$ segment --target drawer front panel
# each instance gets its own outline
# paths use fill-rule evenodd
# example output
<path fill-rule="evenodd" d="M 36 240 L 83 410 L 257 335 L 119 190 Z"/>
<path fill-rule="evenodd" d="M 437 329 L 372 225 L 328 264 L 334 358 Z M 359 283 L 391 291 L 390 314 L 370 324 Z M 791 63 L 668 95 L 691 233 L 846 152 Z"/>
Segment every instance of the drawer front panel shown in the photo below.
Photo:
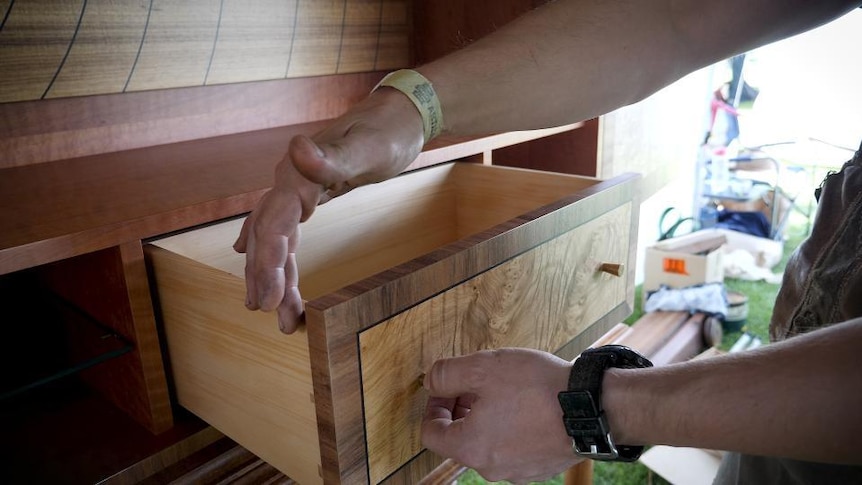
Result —
<path fill-rule="evenodd" d="M 627 278 L 610 275 L 599 270 L 603 263 L 629 264 L 632 202 L 629 202 L 464 282 L 360 333 L 359 347 L 369 475 L 372 483 L 378 483 L 421 452 L 420 433 L 421 418 L 427 397 L 417 378 L 439 358 L 465 354 L 482 349 L 506 347 L 527 347 L 554 352 L 627 299 Z"/>

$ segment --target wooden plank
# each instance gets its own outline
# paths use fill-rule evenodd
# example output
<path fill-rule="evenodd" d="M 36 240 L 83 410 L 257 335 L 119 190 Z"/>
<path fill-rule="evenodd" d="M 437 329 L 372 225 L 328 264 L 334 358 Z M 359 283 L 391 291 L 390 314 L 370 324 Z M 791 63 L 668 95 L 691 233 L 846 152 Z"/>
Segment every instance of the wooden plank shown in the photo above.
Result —
<path fill-rule="evenodd" d="M 675 240 L 671 239 L 660 242 L 659 246 L 666 251 L 680 252 L 690 254 L 705 254 L 717 249 L 727 243 L 727 235 L 720 233 L 716 234 L 703 234 L 697 238 L 688 238 Z"/>
<path fill-rule="evenodd" d="M 683 325 L 663 347 L 650 357 L 655 366 L 659 366 L 684 361 L 690 359 L 704 350 L 703 326 L 704 314 L 696 313 L 687 319 Z"/>
<path fill-rule="evenodd" d="M 156 324 L 146 265 L 140 240 L 119 245 L 119 255 L 130 320 L 132 326 L 133 340 L 143 376 L 145 399 L 151 420 L 150 428 L 155 434 L 165 431 L 173 425 L 173 418 L 159 336 Z M 117 390 L 124 395 L 127 390 L 121 388 Z M 118 388 L 114 381 L 107 385 Z"/>
<path fill-rule="evenodd" d="M 609 330 L 591 345 L 590 348 L 595 348 L 606 345 L 618 343 L 627 333 L 630 329 L 630 327 L 623 323 L 618 323 Z"/>
<path fill-rule="evenodd" d="M 20 166 L 193 140 L 202 140 L 223 135 L 296 125 L 334 118 L 365 97 L 384 74 L 379 72 L 239 84 L 150 91 L 133 93 L 0 104 L 0 168 Z"/>
<path fill-rule="evenodd" d="M 631 331 L 621 338 L 618 343 L 633 348 L 649 358 L 661 349 L 685 323 L 689 318 L 689 314 L 685 312 L 651 312 L 644 315 L 631 326 Z"/>

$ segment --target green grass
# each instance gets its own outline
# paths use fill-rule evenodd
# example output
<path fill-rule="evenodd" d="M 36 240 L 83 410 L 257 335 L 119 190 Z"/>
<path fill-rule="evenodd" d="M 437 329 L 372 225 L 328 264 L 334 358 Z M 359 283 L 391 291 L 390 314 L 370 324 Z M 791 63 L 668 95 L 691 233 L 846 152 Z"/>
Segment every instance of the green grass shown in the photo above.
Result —
<path fill-rule="evenodd" d="M 749 311 L 746 323 L 739 331 L 725 332 L 720 348 L 727 351 L 745 331 L 760 337 L 764 343 L 769 341 L 769 324 L 772 311 L 779 288 L 779 284 L 772 284 L 760 281 L 756 282 L 733 279 L 725 279 L 725 288 L 743 293 L 749 298 Z M 634 463 L 618 463 L 594 462 L 594 485 L 642 485 L 646 484 L 665 485 L 669 483 L 638 462 Z M 798 214 L 794 214 L 788 224 L 782 260 L 773 268 L 773 272 L 782 272 L 791 254 L 806 236 L 805 220 Z M 483 485 L 489 483 L 473 470 L 469 470 L 457 480 L 459 485 Z M 641 286 L 637 286 L 635 298 L 635 308 L 632 315 L 624 321 L 630 325 L 636 321 L 643 315 Z M 559 485 L 563 483 L 562 475 L 541 483 L 545 485 Z"/>
<path fill-rule="evenodd" d="M 656 485 L 665 485 L 669 483 L 651 472 L 648 468 L 638 462 L 632 463 L 620 463 L 594 462 L 594 485 L 642 485 L 650 483 Z M 495 482 L 486 482 L 479 474 L 472 470 L 468 470 L 457 481 L 458 485 L 482 485 Z M 543 485 L 562 485 L 564 482 L 562 474 L 550 480 L 539 483 Z"/>
<path fill-rule="evenodd" d="M 725 279 L 725 286 L 728 291 L 733 290 L 746 295 L 749 299 L 749 311 L 746 323 L 740 331 L 734 332 L 725 332 L 720 348 L 727 351 L 739 338 L 744 331 L 757 336 L 766 344 L 769 340 L 769 325 L 773 309 L 780 285 L 767 283 L 760 281 L 747 281 L 735 279 Z M 782 260 L 773 268 L 773 272 L 783 272 L 791 254 L 807 235 L 804 220 L 800 218 L 798 214 L 794 214 L 791 219 L 791 223 L 787 229 Z"/>

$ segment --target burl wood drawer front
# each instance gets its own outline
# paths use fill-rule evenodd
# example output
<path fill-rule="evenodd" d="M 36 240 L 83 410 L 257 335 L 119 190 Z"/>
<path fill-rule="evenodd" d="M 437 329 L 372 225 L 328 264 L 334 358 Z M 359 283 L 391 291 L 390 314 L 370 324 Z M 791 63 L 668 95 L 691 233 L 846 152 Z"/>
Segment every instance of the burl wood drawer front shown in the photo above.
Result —
<path fill-rule="evenodd" d="M 625 175 L 609 181 L 491 166 L 450 164 L 407 174 L 369 188 L 358 189 L 318 208 L 311 220 L 304 225 L 299 255 L 301 293 L 306 300 L 306 325 L 293 336 L 279 334 L 274 315 L 244 310 L 244 257 L 230 250 L 242 221 L 231 221 L 156 241 L 147 250 L 153 269 L 175 387 L 181 404 L 300 483 L 411 483 L 440 460 L 420 450 L 419 419 L 426 398 L 416 379 L 436 358 L 503 346 L 527 346 L 572 356 L 598 335 L 582 338 L 598 327 L 594 322 L 615 323 L 629 313 L 633 297 L 633 271 L 618 277 L 597 271 L 602 263 L 633 263 L 637 202 L 633 201 L 638 177 Z"/>
<path fill-rule="evenodd" d="M 626 279 L 598 271 L 603 262 L 626 262 L 630 230 L 631 204 L 626 204 L 538 246 L 366 330 L 359 333 L 360 359 L 369 472 L 372 483 L 378 483 L 422 451 L 419 432 L 427 394 L 419 385 L 418 377 L 429 369 L 435 360 L 488 348 L 526 347 L 555 352 L 626 299 Z"/>

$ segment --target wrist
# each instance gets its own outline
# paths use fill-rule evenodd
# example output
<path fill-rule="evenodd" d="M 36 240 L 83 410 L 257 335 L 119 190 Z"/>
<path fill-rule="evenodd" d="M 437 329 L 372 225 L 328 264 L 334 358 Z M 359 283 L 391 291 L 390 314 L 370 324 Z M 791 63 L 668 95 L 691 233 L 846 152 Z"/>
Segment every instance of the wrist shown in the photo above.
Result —
<path fill-rule="evenodd" d="M 380 86 L 370 93 L 366 101 L 369 110 L 373 110 L 380 116 L 397 124 L 398 128 L 407 139 L 416 141 L 420 149 L 424 143 L 424 125 L 422 116 L 408 96 L 399 90 L 389 86 Z"/>
<path fill-rule="evenodd" d="M 634 428 L 634 420 L 631 412 L 639 409 L 644 403 L 638 404 L 633 398 L 631 378 L 638 370 L 613 368 L 606 371 L 603 383 L 603 405 L 611 431 L 620 443 L 631 445 L 641 445 L 646 444 L 637 438 L 637 433 Z"/>
<path fill-rule="evenodd" d="M 558 398 L 564 414 L 563 419 L 567 433 L 572 439 L 572 451 L 585 458 L 608 461 L 636 461 L 643 450 L 642 446 L 625 443 L 613 432 L 606 406 L 607 398 L 604 394 L 606 386 L 605 379 L 611 370 L 618 368 L 633 369 L 651 367 L 652 363 L 634 350 L 620 345 L 607 345 L 602 347 L 587 349 L 573 363 L 566 392 L 559 393 Z"/>
<path fill-rule="evenodd" d="M 443 116 L 440 101 L 431 81 L 415 70 L 409 69 L 402 69 L 390 73 L 384 77 L 372 92 L 386 88 L 400 92 L 413 106 L 422 121 L 423 131 L 423 144 L 438 136 L 444 129 Z"/>

